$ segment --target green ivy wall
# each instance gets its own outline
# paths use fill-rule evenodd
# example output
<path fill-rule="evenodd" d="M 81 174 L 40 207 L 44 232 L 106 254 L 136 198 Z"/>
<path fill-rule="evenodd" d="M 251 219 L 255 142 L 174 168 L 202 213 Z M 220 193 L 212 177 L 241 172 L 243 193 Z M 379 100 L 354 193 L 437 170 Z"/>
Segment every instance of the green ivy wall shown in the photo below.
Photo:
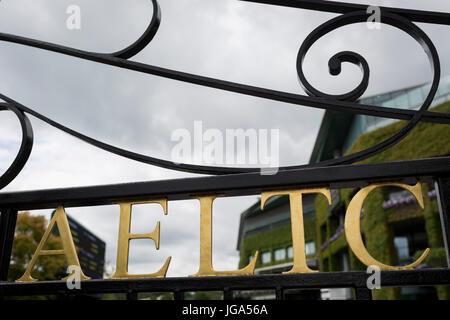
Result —
<path fill-rule="evenodd" d="M 431 252 L 425 261 L 428 265 L 436 267 L 445 266 L 445 253 L 436 199 L 428 199 L 427 193 L 431 189 L 427 183 L 423 187 L 425 210 L 412 206 L 384 210 L 381 205 L 387 197 L 387 188 L 380 188 L 373 191 L 366 200 L 364 204 L 364 216 L 361 222 L 361 230 L 368 250 L 374 258 L 386 264 L 396 265 L 398 261 L 393 239 L 392 223 L 419 217 L 425 219 L 425 227 Z M 409 135 L 395 146 L 360 163 L 381 162 L 444 156 L 450 155 L 450 126 L 426 123 L 420 123 Z M 341 263 L 337 255 L 343 251 L 348 252 L 351 270 L 365 270 L 365 266 L 358 260 L 349 248 L 344 234 L 331 243 L 321 252 L 321 244 L 332 236 L 336 230 L 337 224 L 336 220 L 331 218 L 326 199 L 320 195 L 315 199 L 316 211 L 316 219 L 305 221 L 305 241 L 315 241 L 319 261 L 320 271 L 341 271 Z M 257 249 L 260 253 L 268 250 L 272 252 L 276 249 L 290 246 L 292 242 L 291 227 L 289 225 L 244 238 L 241 246 L 239 267 L 241 268 L 248 264 L 250 255 L 252 257 Z M 398 132 L 407 122 L 399 121 L 392 124 L 361 135 L 348 150 L 348 154 L 365 149 L 376 144 Z M 374 299 L 400 299 L 400 290 L 396 288 L 384 288 L 380 290 L 374 290 Z M 340 189 L 340 201 L 333 210 L 345 210 L 357 189 Z M 438 286 L 437 290 L 439 299 L 450 299 L 450 292 L 449 287 Z M 431 110 L 450 113 L 450 101 Z M 256 267 L 266 266 L 283 263 L 292 260 L 278 261 L 262 265 L 259 258 Z M 419 256 L 420 252 L 416 252 L 415 257 Z"/>
<path fill-rule="evenodd" d="M 417 206 L 407 206 L 384 210 L 381 205 L 387 197 L 386 187 L 373 190 L 364 203 L 364 216 L 361 222 L 361 231 L 365 239 L 367 249 L 374 258 L 386 264 L 396 265 L 398 261 L 393 239 L 392 223 L 422 217 L 425 221 L 425 227 L 431 251 L 424 263 L 438 268 L 446 265 L 445 253 L 437 203 L 435 199 L 429 199 L 427 195 L 431 185 L 423 184 L 424 204 L 425 210 L 421 209 Z M 401 160 L 445 156 L 450 154 L 450 127 L 446 125 L 420 123 L 409 135 L 395 146 L 360 163 L 396 161 Z M 350 265 L 352 270 L 362 270 L 366 268 L 349 249 L 344 235 L 342 235 L 323 251 L 319 253 L 319 264 L 322 271 L 340 271 L 340 264 L 335 261 L 336 253 L 346 249 L 350 258 Z M 407 122 L 400 121 L 387 126 L 361 135 L 350 148 L 347 153 L 350 154 L 367 148 L 376 144 L 398 132 Z M 318 243 L 322 243 L 320 230 L 325 226 L 327 231 L 326 238 L 331 237 L 335 231 L 326 200 L 318 195 L 316 199 L 316 212 Z M 400 290 L 396 288 L 384 288 L 380 290 L 374 290 L 374 299 L 400 299 Z M 357 189 L 341 189 L 340 193 L 342 205 L 347 207 Z M 437 290 L 439 299 L 450 299 L 450 292 L 449 287 L 438 286 Z M 435 111 L 450 113 L 450 101 L 431 110 Z M 416 252 L 415 258 L 419 257 L 420 252 Z"/>

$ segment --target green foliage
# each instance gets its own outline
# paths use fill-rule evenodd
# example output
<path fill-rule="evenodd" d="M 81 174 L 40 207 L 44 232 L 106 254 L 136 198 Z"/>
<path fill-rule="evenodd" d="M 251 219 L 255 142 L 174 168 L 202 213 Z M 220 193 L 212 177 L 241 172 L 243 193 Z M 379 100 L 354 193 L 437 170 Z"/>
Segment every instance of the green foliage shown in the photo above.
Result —
<path fill-rule="evenodd" d="M 23 275 L 47 227 L 47 221 L 44 216 L 31 216 L 28 212 L 18 213 L 14 240 L 11 257 L 11 262 L 8 274 L 8 281 L 15 281 Z M 64 273 L 66 265 L 65 257 L 61 255 L 50 255 L 39 257 L 31 275 L 38 280 L 55 280 L 60 278 L 62 273 Z M 52 235 L 51 234 L 44 248 L 48 250 L 54 250 L 63 248 L 59 237 Z M 54 296 L 36 296 L 26 297 L 24 296 L 17 299 L 31 299 L 35 300 L 54 299 Z"/>
<path fill-rule="evenodd" d="M 394 237 L 393 232 L 390 226 L 387 222 L 387 215 L 381 205 L 385 197 L 383 189 L 378 188 L 371 192 L 371 194 L 366 199 L 364 207 L 364 217 L 362 221 L 362 228 L 366 237 L 366 247 L 369 253 L 376 259 L 384 264 L 393 265 L 397 265 L 397 256 L 394 244 Z M 397 288 L 383 288 L 373 292 L 375 299 L 383 300 L 388 299 L 400 299 L 400 290 Z"/>
<path fill-rule="evenodd" d="M 11 263 L 8 276 L 8 281 L 14 281 L 22 276 L 32 257 L 47 227 L 47 221 L 44 216 L 32 216 L 27 212 L 19 213 L 17 220 L 15 235 L 12 251 Z M 62 255 L 50 255 L 39 257 L 32 273 L 33 277 L 39 280 L 52 280 L 59 279 L 59 275 L 66 265 L 65 257 Z M 62 249 L 60 238 L 53 235 L 50 235 L 45 247 L 48 250 Z"/>
<path fill-rule="evenodd" d="M 319 228 L 324 222 L 326 222 L 328 218 L 328 204 L 326 198 L 320 195 L 318 195 L 315 199 L 316 219 L 316 224 Z"/>
<path fill-rule="evenodd" d="M 431 249 L 424 261 L 425 265 L 428 267 L 438 268 L 447 267 L 446 252 L 444 247 L 433 247 L 433 245 Z M 438 296 L 440 300 L 450 300 L 450 286 L 436 286 Z M 414 255 L 414 260 L 418 259 L 422 254 L 425 250 L 419 250 Z"/>
<path fill-rule="evenodd" d="M 439 268 L 446 267 L 447 265 L 445 248 L 443 247 L 439 247 L 441 248 L 431 248 L 430 251 L 424 261 L 424 264 L 429 267 Z M 423 254 L 424 250 L 419 250 L 421 251 L 417 251 L 414 255 L 414 260 L 416 260 Z"/>
<path fill-rule="evenodd" d="M 367 198 L 364 205 L 364 216 L 361 222 L 361 231 L 365 239 L 367 249 L 374 258 L 386 264 L 397 265 L 398 261 L 397 255 L 393 240 L 394 236 L 391 223 L 416 218 L 424 218 L 431 252 L 425 263 L 435 266 L 443 264 L 443 244 L 441 227 L 436 200 L 428 199 L 427 194 L 431 187 L 424 183 L 423 188 L 425 211 L 416 206 L 409 206 L 384 210 L 381 205 L 386 197 L 387 188 L 381 188 L 374 190 Z M 420 123 L 409 135 L 395 146 L 361 163 L 396 161 L 401 160 L 444 156 L 450 154 L 450 126 L 428 123 Z M 349 248 L 344 234 L 329 244 L 325 251 L 320 250 L 321 244 L 332 236 L 336 230 L 337 224 L 336 219 L 330 219 L 329 206 L 324 196 L 318 195 L 315 200 L 316 220 L 305 221 L 305 240 L 315 240 L 319 261 L 320 271 L 337 271 L 341 269 L 341 262 L 338 254 L 344 251 L 349 253 L 351 270 L 365 270 L 366 266 L 360 262 Z M 290 226 L 286 226 L 247 237 L 243 241 L 239 266 L 241 268 L 248 264 L 250 255 L 254 255 L 256 250 L 273 252 L 274 249 L 288 246 L 292 243 L 291 230 Z M 361 135 L 349 149 L 348 154 L 360 151 L 376 144 L 390 137 L 406 125 L 407 121 L 399 121 L 385 127 Z M 384 288 L 374 291 L 374 299 L 400 299 L 400 288 Z M 335 211 L 341 206 L 346 208 L 358 189 L 340 189 L 340 203 L 336 204 Z M 437 290 L 440 299 L 450 299 L 450 287 L 438 286 Z M 450 113 L 450 101 L 431 110 Z M 278 261 L 265 264 L 270 265 L 284 262 Z M 256 267 L 262 267 L 259 260 Z"/>
<path fill-rule="evenodd" d="M 441 223 L 440 220 L 438 204 L 436 200 L 430 201 L 429 197 L 425 196 L 424 199 L 424 210 L 423 210 L 425 222 L 425 226 L 429 244 L 433 248 L 438 248 L 444 246 Z M 429 184 L 423 184 L 423 193 L 426 195 L 431 188 Z"/>
<path fill-rule="evenodd" d="M 334 241 L 330 243 L 329 248 L 330 248 L 330 252 L 331 254 L 335 254 L 347 248 L 348 246 L 346 239 L 345 234 L 343 233 Z"/>
<path fill-rule="evenodd" d="M 253 235 L 246 237 L 243 242 L 241 248 L 241 257 L 239 265 L 239 268 L 245 267 L 248 264 L 250 256 L 254 256 L 257 249 L 260 253 L 267 251 L 271 251 L 273 256 L 273 250 L 277 248 L 284 247 L 288 247 L 292 242 L 291 225 L 287 225 L 282 227 Z M 262 266 L 260 259 L 258 259 L 256 267 Z M 272 262 L 264 265 L 269 265 L 273 264 Z"/>
<path fill-rule="evenodd" d="M 327 227 L 328 211 L 328 206 L 327 201 L 323 196 L 318 196 L 315 198 L 316 218 L 316 252 L 320 253 L 318 254 L 319 262 L 319 270 L 322 271 L 329 270 L 328 265 L 328 260 L 329 259 L 325 260 L 328 255 L 328 249 L 321 253 L 321 244 L 331 236 L 327 232 L 323 235 L 320 228 Z"/>
<path fill-rule="evenodd" d="M 315 240 L 315 235 L 316 221 L 313 219 L 308 219 L 310 220 L 305 220 L 304 223 L 305 241 L 308 241 Z"/>
<path fill-rule="evenodd" d="M 386 264 L 396 265 L 398 261 L 393 243 L 393 233 L 390 223 L 420 217 L 425 218 L 425 226 L 429 242 L 432 249 L 429 256 L 424 262 L 432 266 L 444 265 L 443 239 L 436 201 L 426 197 L 431 186 L 424 184 L 423 189 L 425 210 L 412 206 L 383 210 L 382 203 L 385 198 L 385 188 L 377 189 L 372 192 L 366 200 L 364 206 L 364 217 L 361 222 L 361 231 L 365 238 L 366 246 L 370 254 L 378 260 Z M 393 147 L 360 163 L 383 162 L 443 156 L 450 155 L 450 126 L 428 123 L 420 123 L 408 136 Z M 335 240 L 321 253 L 320 244 L 331 237 L 335 229 L 334 222 L 329 218 L 328 205 L 323 197 L 317 196 L 315 201 L 317 225 L 316 229 L 320 268 L 321 271 L 330 271 L 339 270 L 340 266 L 335 259 L 336 254 L 347 247 L 344 235 Z M 407 121 L 399 121 L 392 124 L 361 135 L 348 150 L 347 155 L 370 147 L 392 136 L 406 125 Z M 382 300 L 387 299 L 400 299 L 400 292 L 399 288 L 385 288 L 374 291 L 374 298 Z M 341 189 L 340 193 L 342 205 L 347 206 L 358 189 Z M 349 249 L 351 270 L 362 270 L 366 268 L 356 257 Z M 438 286 L 437 290 L 440 299 L 450 299 L 450 287 Z M 450 113 L 450 101 L 432 109 L 432 111 Z M 326 226 L 326 239 L 322 239 L 320 227 Z M 416 258 L 421 254 L 416 253 Z"/>
<path fill-rule="evenodd" d="M 126 300 L 126 294 L 120 293 L 113 293 L 111 294 L 103 294 L 101 299 L 104 300 Z"/>
<path fill-rule="evenodd" d="M 152 293 L 139 293 L 138 299 L 141 300 L 173 300 L 173 295 L 172 293 L 164 292 L 160 293 L 154 292 Z M 185 296 L 189 295 L 186 292 Z"/>
<path fill-rule="evenodd" d="M 185 300 L 223 300 L 223 293 L 221 292 L 207 291 L 197 291 L 199 292 L 186 293 L 185 296 Z"/>
<path fill-rule="evenodd" d="M 280 248 L 286 248 L 292 244 L 292 237 L 291 224 L 246 237 L 241 246 L 239 268 L 245 267 L 249 262 L 249 257 L 254 255 L 258 249 L 260 255 L 263 252 L 270 251 L 273 258 L 273 250 Z M 315 232 L 316 224 L 314 219 L 304 220 L 305 241 L 315 241 Z M 285 262 L 292 261 L 292 259 L 285 258 L 285 260 L 277 261 L 276 262 L 272 261 L 269 263 L 263 265 L 268 266 Z M 261 267 L 262 266 L 260 259 L 257 260 L 256 267 Z"/>
<path fill-rule="evenodd" d="M 450 154 L 450 126 L 444 124 L 424 123 L 419 123 L 412 131 L 409 135 L 402 140 L 396 145 L 372 157 L 361 162 L 361 163 L 382 162 L 444 156 Z M 407 121 L 399 121 L 392 124 L 361 135 L 348 150 L 347 154 L 358 152 L 376 144 L 390 137 L 403 128 L 407 123 Z M 450 113 L 450 101 L 431 109 L 431 111 Z"/>

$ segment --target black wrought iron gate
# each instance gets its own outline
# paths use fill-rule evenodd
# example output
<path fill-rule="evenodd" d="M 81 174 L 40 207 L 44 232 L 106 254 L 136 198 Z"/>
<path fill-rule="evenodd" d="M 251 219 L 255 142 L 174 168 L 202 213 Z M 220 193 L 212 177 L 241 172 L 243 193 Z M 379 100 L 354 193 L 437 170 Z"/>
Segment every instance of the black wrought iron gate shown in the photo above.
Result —
<path fill-rule="evenodd" d="M 127 201 L 139 201 L 163 197 L 172 200 L 191 199 L 194 195 L 211 194 L 220 194 L 225 197 L 257 194 L 269 190 L 298 187 L 325 187 L 329 188 L 358 187 L 385 181 L 411 184 L 418 181 L 435 183 L 438 195 L 447 260 L 450 266 L 450 156 L 437 158 L 370 164 L 353 164 L 391 147 L 406 136 L 420 121 L 450 125 L 450 114 L 427 111 L 437 91 L 440 77 L 440 67 L 439 56 L 431 40 L 414 22 L 433 24 L 450 25 L 450 14 L 444 13 L 381 7 L 381 22 L 402 30 L 419 42 L 429 58 L 433 73 L 433 80 L 427 98 L 419 110 L 401 110 L 354 103 L 365 91 L 369 82 L 369 66 L 365 59 L 357 53 L 347 51 L 338 53 L 329 60 L 331 74 L 339 74 L 341 62 L 348 62 L 358 65 L 363 73 L 363 81 L 353 90 L 343 95 L 330 95 L 317 90 L 307 81 L 303 71 L 303 60 L 310 47 L 322 36 L 342 26 L 367 21 L 367 5 L 327 1 L 299 0 L 248 0 L 246 1 L 340 14 L 316 28 L 304 41 L 298 53 L 297 70 L 300 82 L 309 96 L 300 95 L 225 81 L 158 67 L 128 60 L 147 46 L 157 32 L 161 17 L 161 12 L 156 0 L 151 0 L 154 7 L 153 17 L 146 32 L 132 45 L 118 52 L 107 54 L 89 52 L 4 33 L 0 33 L 0 40 L 24 45 L 130 70 L 217 89 L 298 105 L 387 118 L 408 120 L 408 124 L 393 136 L 374 146 L 354 154 L 316 164 L 282 167 L 276 175 L 260 175 L 260 169 L 246 168 L 210 167 L 176 163 L 135 153 L 95 140 L 62 125 L 2 94 L 0 109 L 14 112 L 21 122 L 23 136 L 21 148 L 11 167 L 0 178 L 0 189 L 10 183 L 22 169 L 29 157 L 33 142 L 33 130 L 26 114 L 31 115 L 94 146 L 131 159 L 161 167 L 189 172 L 210 174 L 216 176 L 112 185 L 37 191 L 11 192 L 0 192 L 0 296 L 57 294 L 61 296 L 77 294 L 100 293 L 126 293 L 129 299 L 136 299 L 139 292 L 173 292 L 175 299 L 182 299 L 185 291 L 224 291 L 224 299 L 231 299 L 234 290 L 272 289 L 276 291 L 276 299 L 283 299 L 283 290 L 295 288 L 355 288 L 356 299 L 371 299 L 371 293 L 365 284 L 369 275 L 364 271 L 341 272 L 322 272 L 313 274 L 236 276 L 111 280 L 92 280 L 82 281 L 81 290 L 68 290 L 65 281 L 43 281 L 28 283 L 7 283 L 7 278 L 16 221 L 18 211 L 25 210 L 104 205 Z M 450 285 L 450 268 L 396 271 L 381 271 L 381 286 L 405 286 Z"/>

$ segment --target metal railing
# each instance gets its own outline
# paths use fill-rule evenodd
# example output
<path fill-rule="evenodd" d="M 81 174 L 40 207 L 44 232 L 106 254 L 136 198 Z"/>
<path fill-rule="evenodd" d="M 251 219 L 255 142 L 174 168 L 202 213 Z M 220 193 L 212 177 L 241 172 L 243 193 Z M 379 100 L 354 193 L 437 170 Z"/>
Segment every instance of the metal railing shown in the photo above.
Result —
<path fill-rule="evenodd" d="M 356 299 L 371 299 L 370 290 L 366 287 L 367 273 L 360 271 L 337 273 L 331 272 L 291 275 L 272 275 L 116 280 L 82 280 L 81 289 L 74 292 L 66 287 L 65 281 L 43 281 L 31 283 L 6 283 L 18 210 L 48 209 L 60 206 L 69 207 L 107 205 L 121 201 L 135 201 L 158 197 L 164 197 L 170 200 L 190 199 L 193 195 L 212 193 L 226 196 L 251 195 L 278 188 L 320 186 L 332 188 L 357 187 L 380 181 L 407 181 L 436 182 L 446 249 L 449 256 L 450 157 L 360 165 L 351 165 L 395 145 L 410 133 L 419 122 L 450 124 L 450 114 L 427 111 L 435 96 L 440 81 L 440 61 L 438 53 L 431 40 L 414 22 L 450 26 L 450 14 L 445 13 L 381 7 L 381 22 L 401 30 L 416 40 L 428 56 L 433 76 L 429 92 L 424 102 L 418 110 L 404 110 L 359 104 L 355 102 L 368 88 L 370 69 L 366 60 L 358 53 L 347 51 L 337 53 L 329 61 L 330 74 L 337 75 L 343 62 L 348 62 L 359 66 L 363 74 L 363 80 L 355 89 L 340 95 L 330 95 L 316 89 L 307 80 L 303 71 L 303 61 L 309 49 L 318 39 L 343 26 L 366 21 L 368 5 L 316 0 L 245 0 L 251 2 L 333 13 L 339 14 L 319 26 L 308 35 L 299 49 L 296 65 L 300 83 L 308 95 L 295 94 L 206 77 L 128 60 L 147 46 L 157 33 L 161 18 L 161 10 L 156 0 L 151 0 L 154 8 L 153 16 L 146 31 L 135 43 L 120 51 L 107 54 L 86 51 L 0 32 L 0 40 L 40 49 L 133 71 L 216 89 L 297 105 L 386 118 L 408 120 L 407 124 L 398 132 L 381 143 L 359 152 L 319 163 L 281 167 L 276 175 L 265 176 L 260 174 L 261 168 L 238 168 L 177 164 L 170 161 L 132 152 L 94 139 L 60 124 L 13 99 L 0 93 L 0 110 L 11 110 L 19 119 L 22 129 L 22 143 L 17 156 L 11 166 L 0 178 L 0 189 L 9 184 L 19 173 L 27 161 L 33 145 L 33 130 L 27 115 L 31 115 L 71 135 L 99 148 L 124 157 L 152 165 L 187 172 L 209 174 L 217 176 L 115 185 L 33 191 L 0 193 L 0 296 L 51 294 L 63 295 L 97 293 L 127 293 L 129 299 L 136 299 L 138 292 L 174 292 L 175 299 L 183 299 L 183 292 L 201 290 L 223 290 L 225 299 L 231 299 L 233 290 L 266 289 L 275 289 L 277 299 L 282 299 L 284 290 L 292 288 L 355 288 Z M 432 269 L 382 272 L 382 286 L 438 285 L 450 285 L 450 269 Z"/>

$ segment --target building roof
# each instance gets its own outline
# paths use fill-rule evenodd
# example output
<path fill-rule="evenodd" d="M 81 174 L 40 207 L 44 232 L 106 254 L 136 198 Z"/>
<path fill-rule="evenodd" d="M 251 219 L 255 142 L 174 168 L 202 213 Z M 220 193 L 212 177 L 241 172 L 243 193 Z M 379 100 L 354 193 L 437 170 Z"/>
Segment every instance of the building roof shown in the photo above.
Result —
<path fill-rule="evenodd" d="M 261 207 L 261 202 L 259 199 L 258 201 L 248 208 L 248 209 L 241 213 L 239 227 L 237 245 L 237 250 L 240 250 L 240 246 L 242 238 L 243 232 L 244 222 L 243 224 L 244 219 L 251 217 L 258 213 L 262 212 Z M 269 210 L 280 206 L 288 202 L 288 196 L 275 196 L 268 199 L 265 204 L 265 209 Z"/>
<path fill-rule="evenodd" d="M 335 158 L 334 150 L 340 150 L 345 141 L 353 121 L 354 116 L 353 114 L 334 111 L 327 110 L 324 114 L 312 153 L 310 157 L 309 163 L 316 163 L 325 160 Z"/>

